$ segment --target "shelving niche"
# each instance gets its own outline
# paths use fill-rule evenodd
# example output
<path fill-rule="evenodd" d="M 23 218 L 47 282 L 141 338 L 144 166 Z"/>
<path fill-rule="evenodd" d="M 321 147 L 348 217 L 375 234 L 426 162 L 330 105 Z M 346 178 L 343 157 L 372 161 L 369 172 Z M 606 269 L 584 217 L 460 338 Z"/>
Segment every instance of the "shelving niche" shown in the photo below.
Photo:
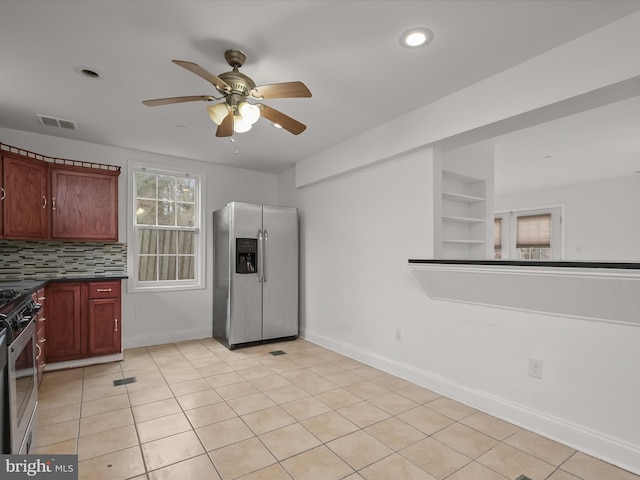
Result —
<path fill-rule="evenodd" d="M 487 180 L 446 170 L 442 170 L 442 188 L 441 197 L 442 205 L 441 226 L 442 258 L 473 258 L 477 259 L 486 258 L 487 246 Z"/>

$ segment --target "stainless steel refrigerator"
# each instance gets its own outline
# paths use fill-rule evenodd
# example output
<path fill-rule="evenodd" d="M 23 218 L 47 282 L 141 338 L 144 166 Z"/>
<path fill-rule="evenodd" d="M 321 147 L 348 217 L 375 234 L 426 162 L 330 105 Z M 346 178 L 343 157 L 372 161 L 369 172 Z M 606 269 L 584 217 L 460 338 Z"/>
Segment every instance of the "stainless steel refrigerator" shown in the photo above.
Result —
<path fill-rule="evenodd" d="M 298 334 L 298 216 L 296 208 L 233 202 L 213 213 L 214 253 L 214 281 L 213 336 L 230 349 L 247 344 L 252 344 L 286 338 L 295 338 Z"/>

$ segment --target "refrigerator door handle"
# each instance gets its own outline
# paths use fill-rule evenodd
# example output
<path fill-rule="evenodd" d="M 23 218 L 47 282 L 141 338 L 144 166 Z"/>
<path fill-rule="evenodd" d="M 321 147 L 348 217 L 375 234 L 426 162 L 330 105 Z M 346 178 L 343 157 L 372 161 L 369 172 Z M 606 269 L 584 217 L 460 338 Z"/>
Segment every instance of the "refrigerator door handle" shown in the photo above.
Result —
<path fill-rule="evenodd" d="M 261 266 L 261 262 L 263 262 L 262 258 L 264 253 L 263 244 L 263 234 L 261 229 L 259 229 L 257 234 L 258 240 L 258 261 L 256 262 L 257 274 L 257 279 L 260 284 L 262 282 L 262 278 L 263 272 Z"/>
<path fill-rule="evenodd" d="M 268 233 L 266 229 L 265 228 L 263 238 L 264 240 L 262 261 L 263 263 L 263 269 L 262 274 L 265 284 L 268 280 L 267 269 L 268 257 L 267 259 L 268 253 Z"/>

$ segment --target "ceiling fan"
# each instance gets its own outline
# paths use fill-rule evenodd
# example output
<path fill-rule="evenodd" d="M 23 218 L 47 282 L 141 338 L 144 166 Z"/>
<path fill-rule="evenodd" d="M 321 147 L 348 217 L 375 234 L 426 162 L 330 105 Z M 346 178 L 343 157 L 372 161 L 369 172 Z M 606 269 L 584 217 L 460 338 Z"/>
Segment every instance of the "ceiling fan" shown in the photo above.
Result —
<path fill-rule="evenodd" d="M 306 129 L 305 125 L 277 110 L 262 103 L 249 103 L 247 99 L 300 98 L 311 97 L 311 91 L 301 82 L 297 81 L 257 86 L 252 79 L 238 70 L 245 62 L 246 56 L 243 52 L 236 50 L 227 50 L 224 57 L 233 70 L 216 76 L 195 63 L 178 60 L 171 60 L 176 64 L 190 71 L 211 83 L 222 96 L 202 95 L 186 96 L 147 100 L 141 102 L 148 106 L 155 106 L 196 101 L 211 102 L 224 99 L 224 101 L 207 107 L 208 115 L 218 126 L 216 133 L 216 137 L 229 137 L 236 133 L 242 133 L 250 130 L 252 125 L 262 116 L 293 134 L 298 135 Z"/>

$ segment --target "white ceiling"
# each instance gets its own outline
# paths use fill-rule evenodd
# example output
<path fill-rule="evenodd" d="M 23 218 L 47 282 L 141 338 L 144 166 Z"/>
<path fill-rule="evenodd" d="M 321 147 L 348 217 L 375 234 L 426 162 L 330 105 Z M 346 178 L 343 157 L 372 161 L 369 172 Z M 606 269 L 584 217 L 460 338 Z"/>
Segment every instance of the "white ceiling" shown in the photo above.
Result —
<path fill-rule="evenodd" d="M 631 98 L 606 105 L 518 131 L 492 139 L 495 157 L 495 191 L 498 195 L 540 189 L 633 175 L 640 171 L 640 96 Z"/>
<path fill-rule="evenodd" d="M 201 160 L 276 173 L 291 167 L 294 163 L 357 134 L 524 61 L 640 9 L 640 0 L 575 1 L 571 0 L 317 1 L 173 1 L 131 0 L 116 1 L 0 0 L 0 126 L 14 129 Z M 144 107 L 141 100 L 174 96 L 215 94 L 213 87 L 201 78 L 171 63 L 171 59 L 193 61 L 216 75 L 229 70 L 222 54 L 229 48 L 244 50 L 248 58 L 241 70 L 259 85 L 300 79 L 314 94 L 311 99 L 279 99 L 265 102 L 309 126 L 299 137 L 273 127 L 265 120 L 260 120 L 249 133 L 235 135 L 236 145 L 215 136 L 215 125 L 208 119 L 205 103 L 196 102 L 156 107 Z M 530 158 L 541 164 L 541 156 L 552 154 L 551 162 L 566 154 L 560 138 L 551 136 L 544 143 L 523 135 Z M 411 51 L 398 45 L 399 34 L 414 26 L 428 26 L 435 34 L 429 46 Z M 36 113 L 77 121 L 78 131 L 66 131 L 38 124 Z M 77 68 L 91 68 L 102 76 L 92 80 L 77 73 Z M 518 146 L 504 144 L 500 148 L 511 153 Z M 582 157 L 590 150 L 583 144 Z M 616 112 L 629 118 L 629 112 Z"/>

